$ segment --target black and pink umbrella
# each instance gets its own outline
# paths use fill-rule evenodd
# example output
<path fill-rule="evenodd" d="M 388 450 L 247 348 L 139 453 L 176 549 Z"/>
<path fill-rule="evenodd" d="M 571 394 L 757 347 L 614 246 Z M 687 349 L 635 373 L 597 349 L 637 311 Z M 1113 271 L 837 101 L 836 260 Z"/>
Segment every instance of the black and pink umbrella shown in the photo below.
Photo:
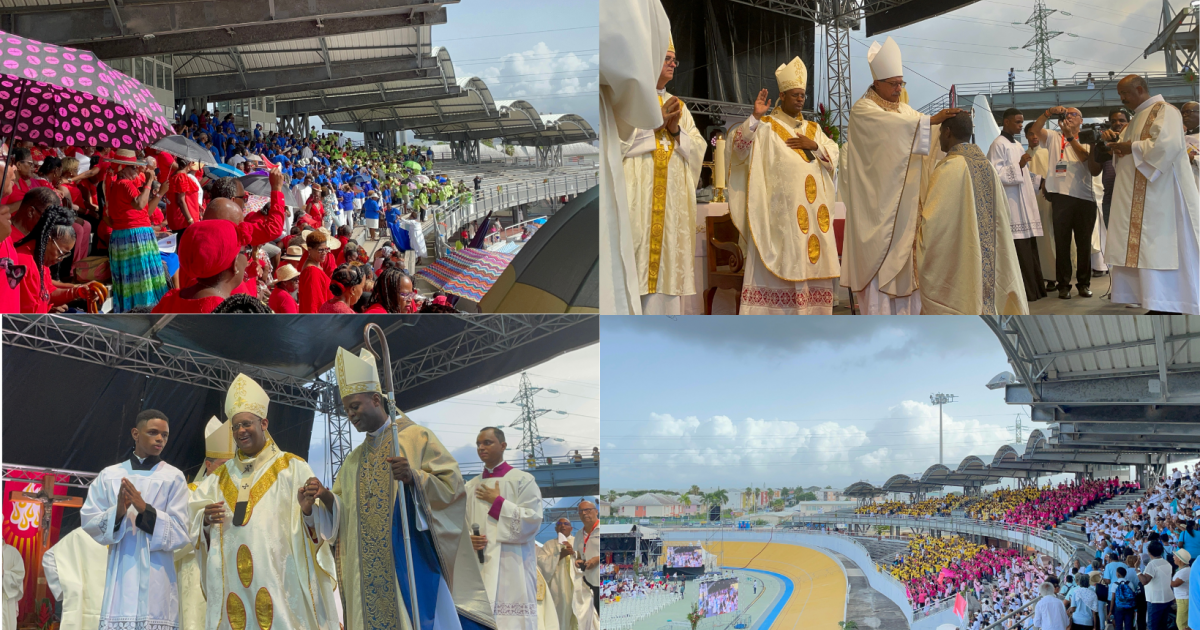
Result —
<path fill-rule="evenodd" d="M 29 140 L 53 145 L 106 146 L 117 148 L 144 148 L 160 138 L 173 132 L 164 108 L 141 83 L 113 69 L 89 52 L 39 42 L 0 31 L 0 134 L 11 140 Z"/>

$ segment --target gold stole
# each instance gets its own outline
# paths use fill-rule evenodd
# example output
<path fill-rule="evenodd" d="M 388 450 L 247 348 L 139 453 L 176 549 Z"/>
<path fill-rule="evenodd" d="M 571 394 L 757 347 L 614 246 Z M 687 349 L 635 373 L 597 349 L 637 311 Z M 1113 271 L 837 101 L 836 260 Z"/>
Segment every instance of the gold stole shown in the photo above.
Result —
<path fill-rule="evenodd" d="M 1140 251 L 1140 242 L 1144 210 L 1144 205 L 1148 182 L 1148 178 L 1135 168 L 1134 190 L 1132 200 L 1130 224 L 1127 245 L 1126 267 L 1137 268 Z M 1150 130 L 1164 103 L 1159 102 L 1153 106 L 1142 129 L 1140 140 L 1147 140 L 1150 136 Z"/>
<path fill-rule="evenodd" d="M 793 134 L 785 127 L 776 120 L 770 116 L 764 116 L 761 122 L 768 122 L 777 136 L 786 143 L 787 140 L 797 136 Z M 816 132 L 818 127 L 817 123 L 811 121 L 807 121 L 804 136 L 815 141 Z M 799 149 L 792 149 L 807 163 L 812 161 Z"/>
<path fill-rule="evenodd" d="M 676 146 L 673 136 L 666 130 L 665 123 L 663 128 L 655 132 L 656 145 L 652 154 L 654 163 L 654 178 L 652 200 L 651 231 L 648 277 L 648 293 L 656 293 L 663 242 L 668 172 L 667 168 Z M 661 94 L 658 98 L 661 109 L 663 102 Z M 667 149 L 661 148 L 665 142 Z"/>
<path fill-rule="evenodd" d="M 384 458 L 391 456 L 392 432 L 390 428 L 377 437 L 367 436 L 360 461 L 356 480 L 358 505 L 343 508 L 358 510 L 360 565 L 360 588 L 362 600 L 364 625 L 368 628 L 400 628 L 400 623 L 396 600 L 397 574 L 392 546 L 392 525 L 395 500 L 390 466 Z"/>

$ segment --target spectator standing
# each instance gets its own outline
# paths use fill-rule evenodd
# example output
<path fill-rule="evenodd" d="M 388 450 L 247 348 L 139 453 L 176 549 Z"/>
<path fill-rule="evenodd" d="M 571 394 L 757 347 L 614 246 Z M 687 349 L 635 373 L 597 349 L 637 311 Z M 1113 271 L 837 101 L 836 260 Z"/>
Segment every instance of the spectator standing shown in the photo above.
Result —
<path fill-rule="evenodd" d="M 477 191 L 481 191 L 481 185 L 482 179 L 480 175 L 476 175 L 473 181 L 474 185 L 474 189 Z"/>
<path fill-rule="evenodd" d="M 1180 549 L 1173 554 L 1178 568 L 1171 582 L 1176 603 L 1176 623 L 1178 630 L 1186 630 L 1188 626 L 1189 603 L 1190 597 L 1189 589 L 1192 555 L 1184 549 Z"/>
<path fill-rule="evenodd" d="M 1043 582 L 1039 589 L 1040 598 L 1035 608 L 1032 626 L 1038 630 L 1069 630 L 1070 618 L 1067 614 L 1066 608 L 1062 600 L 1055 596 L 1055 586 L 1049 582 Z"/>
<path fill-rule="evenodd" d="M 1079 573 L 1075 575 L 1075 587 L 1068 598 L 1070 605 L 1068 612 L 1071 616 L 1072 630 L 1086 630 L 1096 627 L 1099 607 L 1096 593 L 1088 587 L 1089 581 L 1086 574 Z"/>
<path fill-rule="evenodd" d="M 1122 562 L 1120 566 L 1114 572 L 1114 579 L 1110 589 L 1110 616 L 1112 617 L 1114 630 L 1132 630 L 1136 609 L 1136 596 L 1129 578 L 1129 572 Z"/>
<path fill-rule="evenodd" d="M 1137 578 L 1145 588 L 1147 604 L 1147 627 L 1151 630 L 1167 630 L 1167 614 L 1174 599 L 1174 594 L 1171 585 L 1171 566 L 1163 557 L 1164 549 L 1161 542 L 1155 540 L 1146 545 L 1151 559 Z"/>
<path fill-rule="evenodd" d="M 1087 89 L 1092 90 L 1090 89 L 1095 89 L 1094 81 L 1091 73 L 1089 72 L 1087 75 L 1087 79 L 1086 81 L 1087 85 Z"/>

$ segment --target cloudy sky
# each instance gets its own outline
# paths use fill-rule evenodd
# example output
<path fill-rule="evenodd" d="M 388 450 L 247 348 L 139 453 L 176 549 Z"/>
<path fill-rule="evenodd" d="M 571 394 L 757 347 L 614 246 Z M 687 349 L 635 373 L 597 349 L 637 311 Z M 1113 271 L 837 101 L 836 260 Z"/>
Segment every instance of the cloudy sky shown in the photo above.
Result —
<path fill-rule="evenodd" d="M 1022 24 L 1032 15 L 1034 0 L 982 0 L 964 8 L 868 39 L 865 29 L 851 33 L 851 64 L 852 92 L 857 99 L 869 85 L 872 77 L 865 57 L 871 41 L 893 37 L 901 48 L 911 106 L 919 107 L 948 93 L 951 84 L 987 82 L 1006 83 L 1009 67 L 1015 67 L 1018 80 L 1033 80 L 1033 74 L 1027 71 L 1033 60 L 1033 53 L 1009 48 L 1024 46 L 1033 36 L 1033 28 Z M 1047 18 L 1051 30 L 1064 31 L 1049 44 L 1053 57 L 1066 61 L 1055 66 L 1055 76 L 1065 79 L 1076 73 L 1107 77 L 1107 71 L 1161 71 L 1165 69 L 1162 53 L 1143 59 L 1141 54 L 1157 34 L 1163 0 L 1045 0 L 1048 8 L 1061 11 Z M 821 100 L 825 100 L 824 63 L 816 63 L 814 79 Z M 817 58 L 823 60 L 823 44 L 818 31 Z M 1184 0 L 1169 0 L 1176 12 L 1185 6 Z"/>
<path fill-rule="evenodd" d="M 539 430 L 542 435 L 563 440 L 547 442 L 544 448 L 547 456 L 558 456 L 577 449 L 588 454 L 598 445 L 599 419 L 599 345 L 593 344 L 530 368 L 528 372 L 533 385 L 558 391 L 537 393 L 535 400 L 540 407 L 555 410 L 539 418 Z M 486 426 L 509 425 L 519 415 L 515 405 L 497 403 L 512 400 L 517 394 L 520 378 L 517 374 L 442 402 L 406 412 L 413 421 L 431 429 L 451 452 L 465 471 L 478 471 L 480 464 L 474 445 L 478 430 Z M 332 483 L 327 477 L 326 427 L 323 416 L 319 414 L 314 424 L 308 459 L 313 469 L 323 476 L 323 483 Z M 515 449 L 520 442 L 520 431 L 505 430 L 509 449 L 506 459 L 520 459 Z M 351 438 L 355 447 L 362 442 L 363 436 L 353 431 Z"/>
<path fill-rule="evenodd" d="M 968 454 L 992 456 L 1000 445 L 1013 441 L 1014 419 L 1024 409 L 1005 405 L 1002 392 L 985 389 L 985 384 L 998 373 L 1011 369 L 996 338 L 980 319 L 971 317 L 935 318 L 602 318 L 603 417 L 600 448 L 606 453 L 601 490 L 714 488 L 720 487 L 821 485 L 841 488 L 861 479 L 880 485 L 892 474 L 921 472 L 938 460 L 938 408 L 929 404 L 930 393 L 958 394 L 958 401 L 945 407 L 945 462 L 953 468 Z M 1032 426 L 1025 417 L 1023 438 Z"/>

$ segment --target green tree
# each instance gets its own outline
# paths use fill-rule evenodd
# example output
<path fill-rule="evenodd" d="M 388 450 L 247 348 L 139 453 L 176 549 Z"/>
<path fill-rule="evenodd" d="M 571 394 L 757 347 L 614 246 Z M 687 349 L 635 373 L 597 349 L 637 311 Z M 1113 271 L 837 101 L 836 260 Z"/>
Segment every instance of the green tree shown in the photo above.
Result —
<path fill-rule="evenodd" d="M 615 502 L 618 496 L 615 490 L 610 489 L 608 492 L 606 497 L 608 502 L 611 503 Z"/>
<path fill-rule="evenodd" d="M 702 493 L 699 487 L 700 486 L 693 484 L 686 494 L 701 495 Z"/>
<path fill-rule="evenodd" d="M 726 490 L 719 488 L 712 494 L 714 499 L 714 504 L 722 505 L 728 502 L 729 500 L 728 494 Z"/>

